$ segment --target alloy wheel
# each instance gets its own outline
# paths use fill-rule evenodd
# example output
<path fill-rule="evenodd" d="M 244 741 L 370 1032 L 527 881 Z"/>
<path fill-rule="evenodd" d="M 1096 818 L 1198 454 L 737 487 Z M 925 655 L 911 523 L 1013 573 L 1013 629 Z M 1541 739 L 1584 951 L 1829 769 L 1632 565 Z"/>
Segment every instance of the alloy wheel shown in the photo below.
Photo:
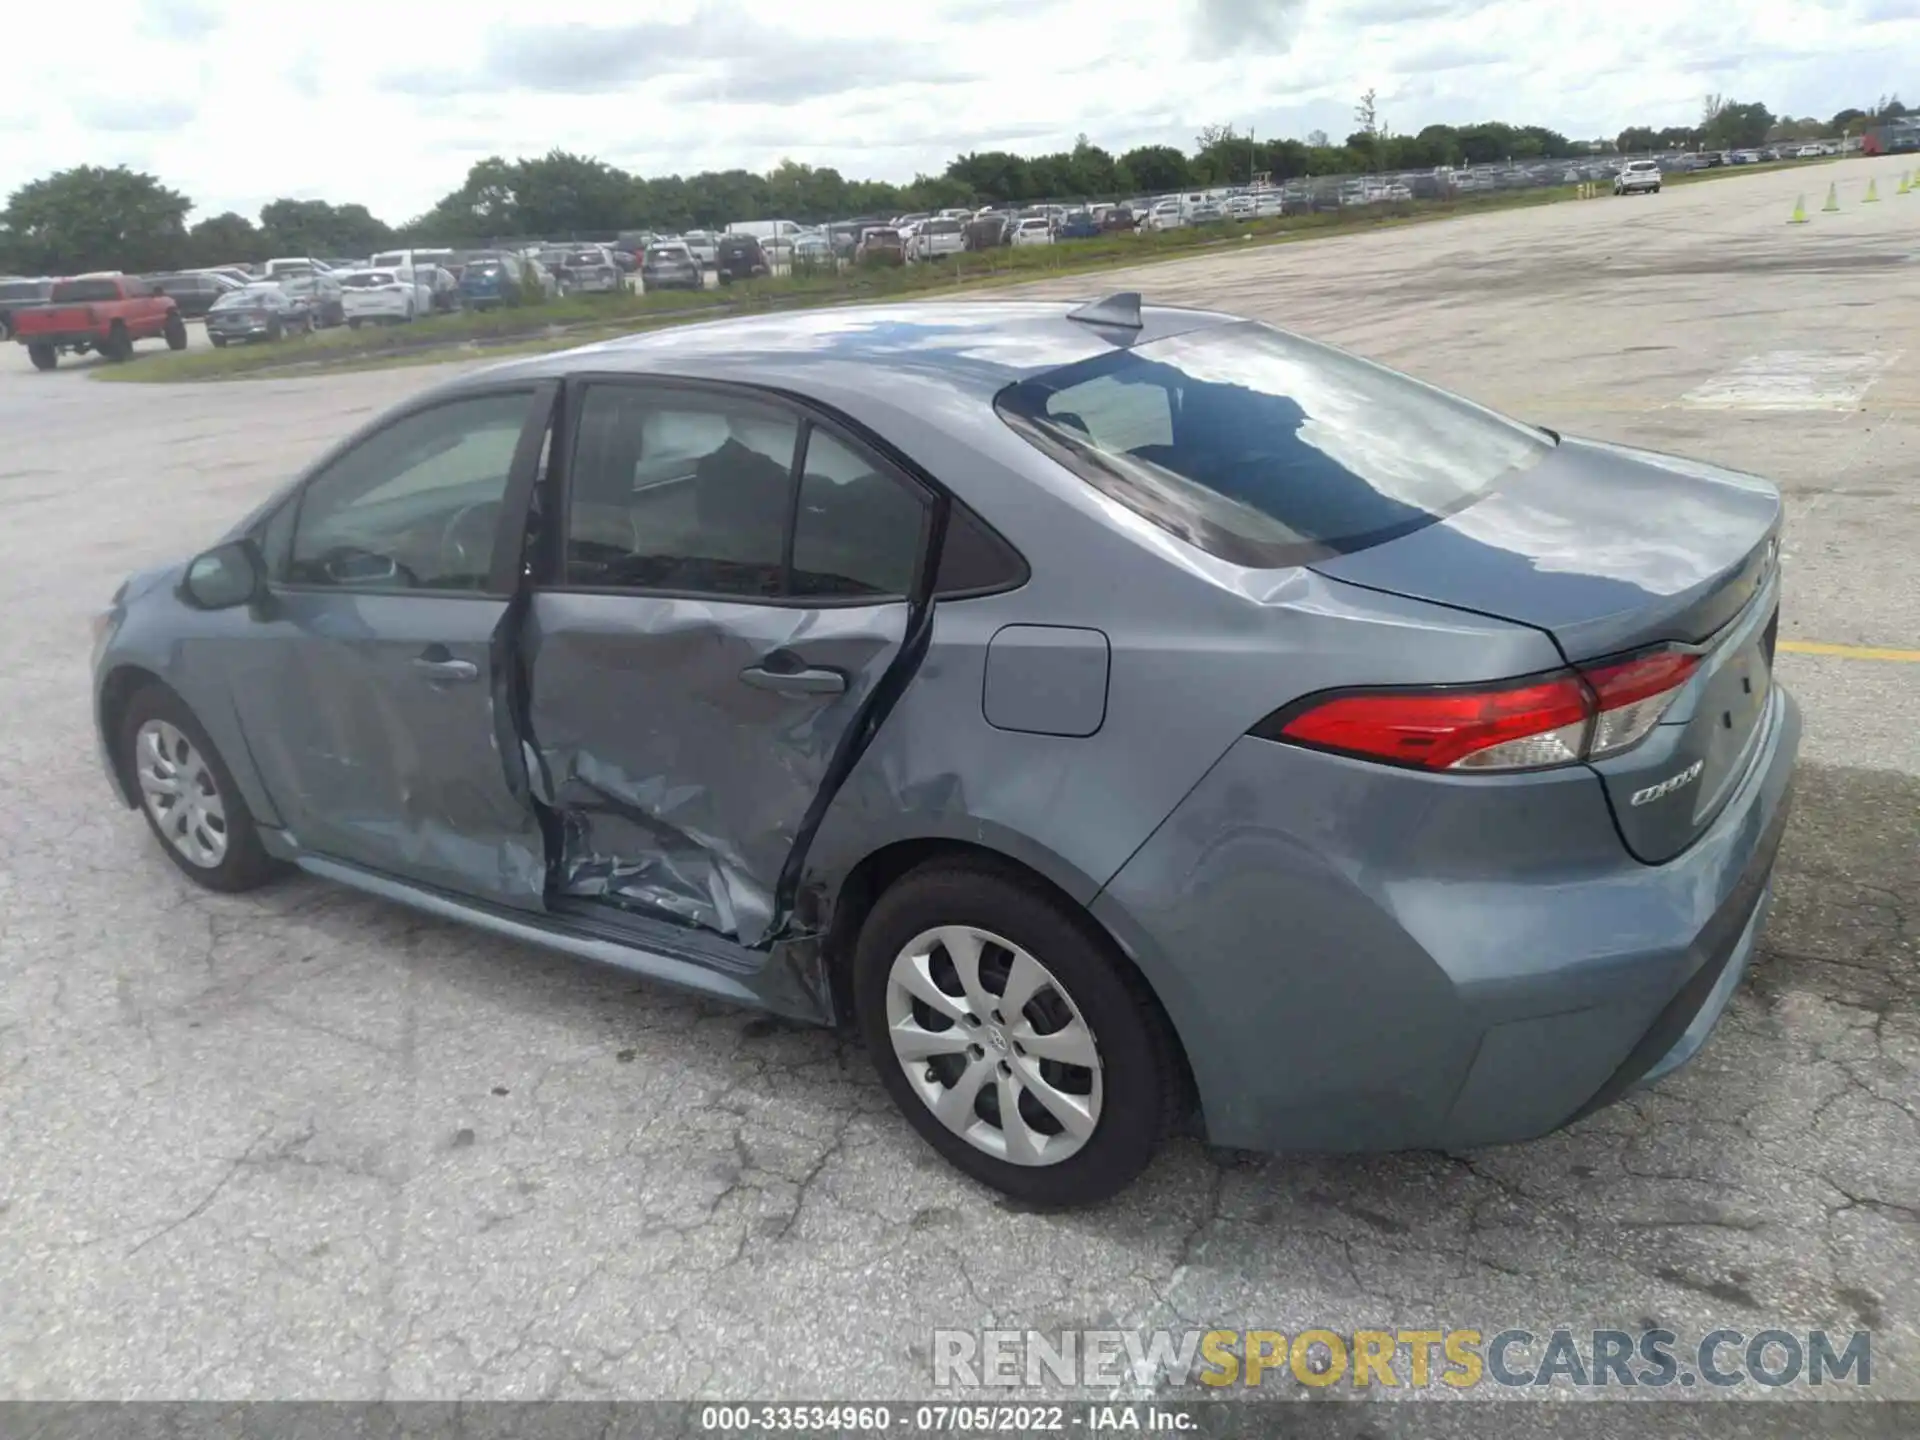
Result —
<path fill-rule="evenodd" d="M 975 927 L 952 924 L 923 932 L 899 952 L 890 968 L 885 1000 L 889 1040 L 912 1089 L 944 1126 L 987 1155 L 1021 1166 L 1047 1166 L 1062 1162 L 1083 1148 L 1099 1123 L 1103 1096 L 1102 1064 L 1093 1031 L 1058 978 L 1029 953 L 1001 937 Z"/>
<path fill-rule="evenodd" d="M 229 831 L 223 798 L 209 763 L 182 731 L 163 719 L 149 719 L 136 731 L 135 764 L 143 802 L 160 833 L 177 852 L 195 866 L 206 870 L 218 867 L 227 854 Z"/>

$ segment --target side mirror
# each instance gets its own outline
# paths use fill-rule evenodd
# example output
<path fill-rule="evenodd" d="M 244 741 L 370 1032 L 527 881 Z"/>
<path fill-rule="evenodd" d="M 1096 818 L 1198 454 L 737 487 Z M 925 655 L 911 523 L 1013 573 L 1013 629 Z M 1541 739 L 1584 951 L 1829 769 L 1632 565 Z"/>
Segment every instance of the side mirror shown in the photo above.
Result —
<path fill-rule="evenodd" d="M 265 560 L 256 541 L 246 538 L 218 546 L 195 557 L 188 565 L 180 587 L 183 598 L 198 609 L 211 610 L 233 608 L 251 603 L 265 593 Z"/>

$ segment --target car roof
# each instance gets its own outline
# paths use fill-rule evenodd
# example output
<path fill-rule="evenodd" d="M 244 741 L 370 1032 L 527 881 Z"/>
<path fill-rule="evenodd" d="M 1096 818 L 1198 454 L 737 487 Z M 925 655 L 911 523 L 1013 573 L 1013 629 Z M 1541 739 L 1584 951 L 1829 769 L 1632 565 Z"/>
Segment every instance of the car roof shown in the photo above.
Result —
<path fill-rule="evenodd" d="M 1118 344 L 1143 343 L 1240 319 L 1220 312 L 1143 305 L 1139 332 L 1096 326 L 1068 318 L 1081 302 L 957 301 L 839 307 L 725 320 L 652 331 L 481 370 L 453 384 L 602 372 L 650 373 L 763 384 L 807 393 L 809 373 L 844 384 L 850 371 L 860 371 L 860 385 L 871 390 L 922 390 L 930 379 L 966 394 L 988 398 L 1015 381 L 1104 353 Z"/>

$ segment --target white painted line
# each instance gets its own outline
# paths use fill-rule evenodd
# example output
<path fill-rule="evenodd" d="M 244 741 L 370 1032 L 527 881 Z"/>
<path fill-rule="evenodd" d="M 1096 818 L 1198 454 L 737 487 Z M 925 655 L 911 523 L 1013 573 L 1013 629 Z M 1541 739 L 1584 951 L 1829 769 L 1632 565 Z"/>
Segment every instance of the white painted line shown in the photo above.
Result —
<path fill-rule="evenodd" d="M 1857 408 L 1880 375 L 1897 360 L 1902 352 L 1842 353 L 1812 351 L 1774 351 L 1750 357 L 1731 370 L 1714 376 L 1681 397 L 1681 404 L 1696 408 L 1758 410 L 1845 410 Z"/>

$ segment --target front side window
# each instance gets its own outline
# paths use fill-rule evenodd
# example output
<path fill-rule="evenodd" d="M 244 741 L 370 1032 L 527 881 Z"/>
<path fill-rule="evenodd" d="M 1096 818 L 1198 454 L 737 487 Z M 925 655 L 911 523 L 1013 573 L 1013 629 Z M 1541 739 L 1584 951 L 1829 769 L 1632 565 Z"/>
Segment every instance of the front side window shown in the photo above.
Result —
<path fill-rule="evenodd" d="M 1218 557 L 1247 566 L 1288 566 L 1367 547 L 1419 528 L 1467 505 L 1503 477 L 1531 466 L 1553 448 L 1551 437 L 1458 397 L 1344 352 L 1252 321 L 1201 330 L 1103 354 L 1014 384 L 995 399 L 998 412 L 1023 436 L 1089 483 L 1171 532 Z"/>
<path fill-rule="evenodd" d="M 407 416 L 374 433 L 332 462 L 303 489 L 284 579 L 294 585 L 381 590 L 483 591 L 488 583 L 493 545 L 514 454 L 534 403 L 531 391 L 513 391 L 449 401 Z"/>

